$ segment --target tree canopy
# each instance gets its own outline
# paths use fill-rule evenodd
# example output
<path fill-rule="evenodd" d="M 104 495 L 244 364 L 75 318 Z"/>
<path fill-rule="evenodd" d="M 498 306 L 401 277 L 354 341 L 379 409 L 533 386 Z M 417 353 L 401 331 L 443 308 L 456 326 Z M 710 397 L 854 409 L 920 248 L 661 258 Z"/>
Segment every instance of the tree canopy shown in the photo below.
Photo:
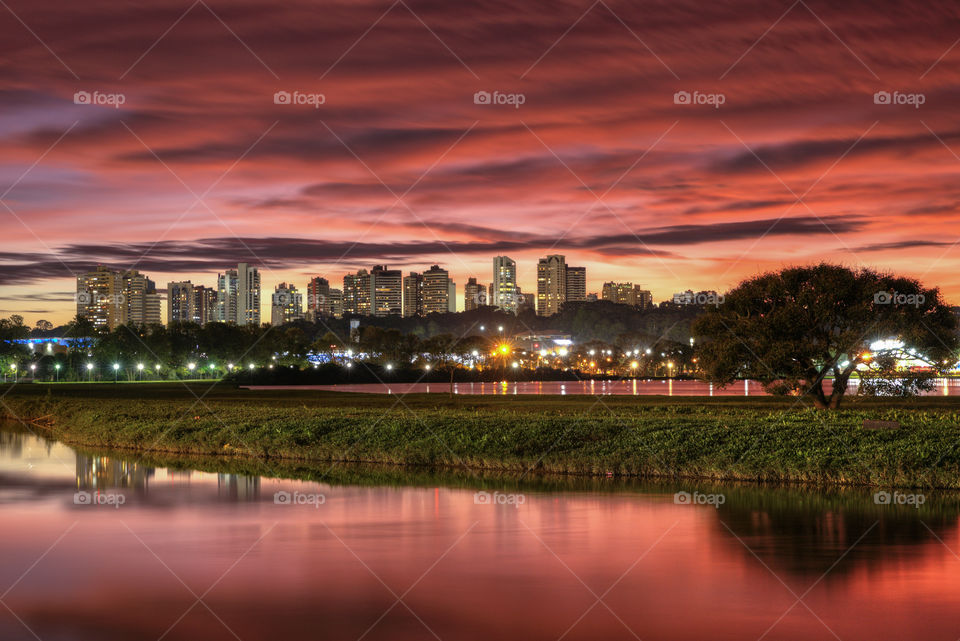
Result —
<path fill-rule="evenodd" d="M 954 362 L 958 345 L 956 318 L 936 288 L 924 288 L 918 281 L 865 269 L 855 269 L 823 263 L 814 266 L 789 268 L 747 279 L 726 295 L 723 303 L 705 312 L 692 326 L 698 341 L 697 355 L 705 378 L 723 386 L 740 377 L 760 380 L 768 390 L 793 389 L 811 397 L 818 408 L 836 408 L 845 394 L 851 376 L 861 368 L 868 368 L 874 357 L 869 346 L 879 340 L 895 340 L 917 357 L 925 359 L 931 369 L 939 371 Z M 828 395 L 824 381 L 832 376 L 832 387 Z"/>

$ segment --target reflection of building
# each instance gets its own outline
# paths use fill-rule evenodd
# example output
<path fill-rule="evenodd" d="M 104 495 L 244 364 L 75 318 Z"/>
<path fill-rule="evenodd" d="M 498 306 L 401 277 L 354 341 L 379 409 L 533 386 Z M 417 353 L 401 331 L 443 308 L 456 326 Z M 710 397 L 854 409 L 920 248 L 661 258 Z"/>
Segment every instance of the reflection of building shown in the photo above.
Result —
<path fill-rule="evenodd" d="M 146 467 L 137 463 L 113 459 L 108 457 L 100 456 L 92 456 L 76 453 L 76 472 L 77 488 L 83 490 L 132 489 L 146 492 L 149 479 L 154 476 L 155 470 L 151 467 Z"/>
<path fill-rule="evenodd" d="M 250 501 L 255 501 L 259 499 L 260 493 L 260 477 L 249 476 L 233 474 L 217 474 L 218 492 L 218 496 L 220 500 L 231 502 Z"/>

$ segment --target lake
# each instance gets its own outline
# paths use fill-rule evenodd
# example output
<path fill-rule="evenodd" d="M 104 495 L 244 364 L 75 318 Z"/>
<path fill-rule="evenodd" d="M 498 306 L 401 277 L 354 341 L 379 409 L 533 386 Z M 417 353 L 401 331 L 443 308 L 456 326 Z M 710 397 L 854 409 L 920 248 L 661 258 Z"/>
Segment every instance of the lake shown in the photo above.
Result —
<path fill-rule="evenodd" d="M 588 479 L 477 477 L 472 472 L 328 467 L 306 471 L 302 464 L 249 463 L 261 474 L 237 473 L 244 464 L 216 461 L 143 460 L 101 452 L 80 452 L 8 424 L 0 433 L 0 636 L 5 641 L 256 640 L 598 640 L 916 639 L 954 641 L 960 634 L 959 495 L 901 492 L 875 496 L 874 491 Z M 329 479 L 324 482 L 296 480 L 293 475 Z"/>
<path fill-rule="evenodd" d="M 454 383 L 454 393 L 468 395 L 653 395 L 679 396 L 767 396 L 759 382 L 750 380 L 740 381 L 723 388 L 698 380 L 650 379 L 627 379 L 612 381 L 605 380 L 522 382 Z M 287 389 L 395 394 L 426 393 L 449 393 L 449 383 L 383 383 L 325 385 L 273 386 L 241 386 L 246 389 L 258 390 Z M 933 389 L 925 395 L 960 395 L 960 379 L 938 378 Z M 850 382 L 848 393 L 855 395 L 858 381 Z M 825 381 L 825 388 L 828 393 L 831 388 L 831 381 Z"/>

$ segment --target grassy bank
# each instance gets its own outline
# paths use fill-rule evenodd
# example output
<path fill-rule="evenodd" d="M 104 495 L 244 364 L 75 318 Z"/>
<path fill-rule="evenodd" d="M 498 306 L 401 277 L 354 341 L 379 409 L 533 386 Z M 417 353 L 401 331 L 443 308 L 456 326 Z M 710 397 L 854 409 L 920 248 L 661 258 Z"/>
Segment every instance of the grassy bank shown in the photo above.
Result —
<path fill-rule="evenodd" d="M 35 420 L 64 442 L 89 447 L 303 462 L 309 466 L 353 461 L 408 465 L 445 466 L 491 471 L 724 479 L 953 488 L 960 488 L 960 404 L 953 398 L 937 397 L 905 401 L 858 401 L 837 412 L 825 413 L 794 405 L 794 399 L 753 398 L 607 397 L 462 397 L 451 399 L 444 395 L 411 395 L 398 402 L 396 397 L 312 392 L 253 392 L 222 386 L 162 384 L 129 386 L 16 386 L 3 399 L 0 412 Z M 864 419 L 900 420 L 903 429 L 890 431 L 862 430 Z M 198 403 L 193 394 L 206 396 Z"/>

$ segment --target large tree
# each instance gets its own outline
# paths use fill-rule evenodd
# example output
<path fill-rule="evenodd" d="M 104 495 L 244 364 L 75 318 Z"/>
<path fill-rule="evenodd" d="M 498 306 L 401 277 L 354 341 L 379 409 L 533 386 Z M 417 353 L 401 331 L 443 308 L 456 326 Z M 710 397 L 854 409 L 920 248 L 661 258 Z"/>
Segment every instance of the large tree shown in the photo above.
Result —
<path fill-rule="evenodd" d="M 847 390 L 849 379 L 861 366 L 871 361 L 870 345 L 876 340 L 895 339 L 926 361 L 936 371 L 957 360 L 957 321 L 937 288 L 927 289 L 915 280 L 864 269 L 854 269 L 823 263 L 815 266 L 789 268 L 756 276 L 741 283 L 694 323 L 693 330 L 698 339 L 698 358 L 706 379 L 724 386 L 741 377 L 760 380 L 767 389 L 795 389 L 811 397 L 817 408 L 836 408 Z M 823 381 L 832 375 L 832 391 L 827 395 Z"/>

